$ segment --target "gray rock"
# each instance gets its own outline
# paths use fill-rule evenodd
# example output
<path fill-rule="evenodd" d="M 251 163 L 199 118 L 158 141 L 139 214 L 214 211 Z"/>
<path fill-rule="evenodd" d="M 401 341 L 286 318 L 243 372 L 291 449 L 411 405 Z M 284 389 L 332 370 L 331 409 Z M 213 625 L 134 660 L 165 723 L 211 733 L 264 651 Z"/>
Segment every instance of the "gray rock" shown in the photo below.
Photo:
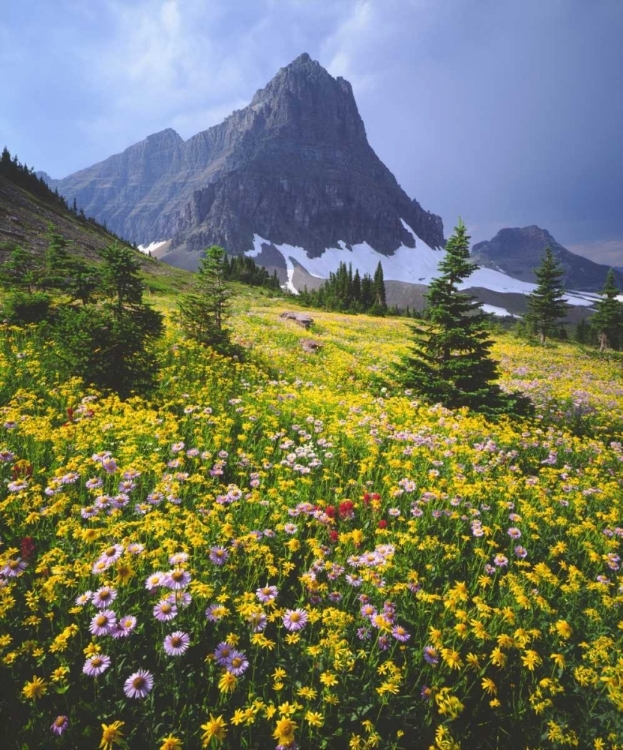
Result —
<path fill-rule="evenodd" d="M 381 254 L 390 255 L 402 244 L 414 248 L 413 236 L 402 226 L 401 218 L 432 248 L 444 247 L 442 220 L 409 198 L 369 145 L 350 84 L 342 78 L 335 78 L 305 53 L 279 71 L 266 87 L 257 92 L 248 106 L 231 114 L 224 122 L 185 141 L 172 129 L 157 133 L 102 162 L 60 180 L 47 180 L 71 203 L 75 197 L 80 208 L 127 239 L 142 244 L 172 238 L 170 254 L 163 259 L 188 267 L 196 265 L 198 254 L 211 244 L 220 244 L 231 254 L 239 254 L 252 247 L 254 233 L 276 244 L 302 245 L 313 258 L 342 240 L 349 246 L 366 241 Z M 182 256 L 186 250 L 192 255 L 186 263 Z"/>
<path fill-rule="evenodd" d="M 285 311 L 280 316 L 280 318 L 285 319 L 292 320 L 299 325 L 308 330 L 313 324 L 313 318 L 310 316 L 304 313 Z"/>
<path fill-rule="evenodd" d="M 571 252 L 558 243 L 548 231 L 535 225 L 522 228 L 507 228 L 500 230 L 492 240 L 478 243 L 472 249 L 473 260 L 483 266 L 504 272 L 513 277 L 524 281 L 535 282 L 534 269 L 541 264 L 545 247 L 549 245 L 564 271 L 563 281 L 567 290 L 579 290 L 591 292 L 602 291 L 609 266 L 599 264 Z M 623 273 L 614 270 L 619 289 L 623 289 Z"/>
<path fill-rule="evenodd" d="M 323 343 L 310 339 L 303 339 L 299 342 L 303 350 L 308 353 L 315 353 L 319 351 L 323 347 Z"/>

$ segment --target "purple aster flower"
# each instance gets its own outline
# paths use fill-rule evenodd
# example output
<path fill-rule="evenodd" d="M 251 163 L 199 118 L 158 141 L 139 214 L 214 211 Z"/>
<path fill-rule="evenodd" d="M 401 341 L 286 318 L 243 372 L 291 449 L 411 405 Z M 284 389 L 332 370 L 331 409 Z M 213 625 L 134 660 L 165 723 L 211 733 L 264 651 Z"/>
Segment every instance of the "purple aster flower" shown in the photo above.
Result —
<path fill-rule="evenodd" d="M 369 618 L 369 619 L 377 615 L 377 609 L 372 605 L 366 602 L 360 609 L 360 614 L 364 617 Z"/>
<path fill-rule="evenodd" d="M 518 528 L 514 527 L 510 527 L 507 531 L 507 533 L 511 538 L 512 539 L 516 540 L 520 538 L 521 538 L 521 532 Z"/>
<path fill-rule="evenodd" d="M 172 565 L 180 565 L 187 562 L 189 555 L 184 552 L 175 553 L 169 557 L 169 563 Z"/>
<path fill-rule="evenodd" d="M 98 515 L 99 509 L 93 505 L 89 505 L 81 509 L 81 514 L 82 518 L 87 519 L 93 518 Z"/>
<path fill-rule="evenodd" d="M 111 610 L 102 610 L 92 618 L 92 619 L 89 629 L 92 634 L 98 636 L 102 636 L 107 635 L 115 630 L 117 623 L 116 614 Z"/>
<path fill-rule="evenodd" d="M 146 697 L 153 688 L 154 680 L 152 674 L 146 670 L 140 669 L 131 675 L 124 683 L 124 691 L 126 696 L 130 698 L 142 699 Z"/>
<path fill-rule="evenodd" d="M 233 647 L 226 642 L 220 642 L 217 646 L 214 652 L 214 656 L 217 663 L 221 666 L 226 666 L 228 663 L 231 656 L 235 651 Z"/>
<path fill-rule="evenodd" d="M 107 570 L 109 566 L 104 560 L 98 559 L 93 565 L 91 570 L 93 575 L 99 575 Z"/>
<path fill-rule="evenodd" d="M 276 586 L 266 586 L 256 590 L 256 595 L 258 599 L 261 603 L 269 603 L 275 600 L 278 595 L 278 590 Z"/>
<path fill-rule="evenodd" d="M 369 628 L 358 628 L 357 631 L 357 637 L 361 640 L 369 640 L 371 636 L 371 632 Z"/>
<path fill-rule="evenodd" d="M 192 600 L 192 596 L 186 591 L 174 591 L 163 599 L 175 604 L 180 608 L 185 608 L 189 606 Z"/>
<path fill-rule="evenodd" d="M 266 614 L 262 612 L 256 611 L 251 614 L 248 618 L 248 622 L 252 629 L 254 633 L 264 632 L 267 624 L 267 619 Z"/>
<path fill-rule="evenodd" d="M 303 629 L 307 623 L 308 619 L 308 616 L 305 610 L 301 609 L 297 609 L 293 610 L 287 609 L 283 617 L 283 623 L 287 630 L 294 631 L 298 631 Z"/>
<path fill-rule="evenodd" d="M 501 554 L 496 554 L 493 561 L 496 566 L 499 567 L 504 567 L 508 565 L 508 558 Z"/>
<path fill-rule="evenodd" d="M 163 600 L 154 606 L 153 613 L 154 617 L 159 621 L 168 621 L 174 619 L 177 614 L 177 606 L 173 603 L 167 600 Z"/>
<path fill-rule="evenodd" d="M 178 631 L 166 636 L 163 644 L 165 652 L 170 656 L 179 656 L 184 654 L 190 645 L 190 640 L 189 635 L 181 631 Z"/>
<path fill-rule="evenodd" d="M 221 566 L 226 562 L 229 557 L 229 553 L 224 547 L 220 546 L 216 546 L 211 548 L 209 556 L 210 561 L 215 564 Z"/>
<path fill-rule="evenodd" d="M 389 637 L 386 635 L 380 635 L 377 642 L 380 649 L 382 650 L 386 650 L 389 648 L 390 644 Z"/>
<path fill-rule="evenodd" d="M 137 555 L 141 554 L 144 550 L 144 545 L 143 545 L 139 543 L 130 543 L 127 548 L 128 553 L 135 555 Z"/>
<path fill-rule="evenodd" d="M 68 717 L 64 715 L 59 715 L 53 722 L 50 728 L 53 733 L 59 736 L 68 728 L 69 722 Z"/>
<path fill-rule="evenodd" d="M 117 597 L 117 591 L 113 588 L 109 586 L 103 586 L 94 593 L 91 599 L 93 605 L 98 608 L 103 609 L 110 605 Z"/>
<path fill-rule="evenodd" d="M 223 605 L 218 603 L 212 603 L 206 608 L 205 615 L 208 621 L 212 622 L 216 622 L 220 621 L 227 611 Z"/>
<path fill-rule="evenodd" d="M 237 677 L 241 676 L 249 666 L 249 662 L 243 652 L 237 651 L 233 651 L 228 662 L 225 666 L 228 671 Z"/>
<path fill-rule="evenodd" d="M 514 550 L 515 555 L 521 559 L 523 559 L 527 557 L 528 553 L 526 549 L 522 546 L 521 545 L 517 545 Z"/>
<path fill-rule="evenodd" d="M 28 488 L 28 481 L 21 479 L 10 483 L 7 486 L 9 492 L 16 493 L 24 491 Z"/>
<path fill-rule="evenodd" d="M 7 450 L 3 450 L 1 451 L 0 452 L 0 462 L 11 462 L 15 458 L 15 454 Z"/>
<path fill-rule="evenodd" d="M 76 606 L 82 606 L 86 605 L 92 596 L 92 592 L 89 590 L 80 595 L 76 597 L 75 602 Z"/>
<path fill-rule="evenodd" d="M 83 669 L 83 673 L 91 677 L 95 677 L 107 670 L 111 663 L 110 656 L 100 654 L 96 654 L 86 659 Z"/>
<path fill-rule="evenodd" d="M 116 544 L 109 547 L 100 555 L 99 560 L 106 562 L 107 566 L 109 566 L 116 562 L 123 555 L 124 549 L 123 545 L 119 544 Z"/>
<path fill-rule="evenodd" d="M 437 650 L 431 645 L 424 646 L 423 653 L 424 659 L 430 664 L 434 666 L 439 663 L 439 659 Z"/>
<path fill-rule="evenodd" d="M 113 638 L 123 638 L 128 637 L 135 628 L 137 624 L 136 616 L 127 615 L 121 618 L 120 618 L 115 629 L 110 633 Z"/>
<path fill-rule="evenodd" d="M 404 627 L 398 625 L 393 628 L 392 632 L 392 636 L 396 639 L 402 642 L 408 641 L 411 637 Z"/>
<path fill-rule="evenodd" d="M 85 487 L 90 490 L 95 489 L 102 487 L 103 483 L 102 479 L 100 478 L 92 478 L 88 480 L 87 480 L 85 484 Z"/>
<path fill-rule="evenodd" d="M 187 587 L 191 580 L 191 575 L 186 570 L 176 569 L 167 573 L 164 581 L 164 585 L 173 590 L 181 590 Z"/>
<path fill-rule="evenodd" d="M 295 534 L 298 528 L 295 524 L 291 523 L 286 523 L 284 526 L 284 532 L 288 534 Z"/>
<path fill-rule="evenodd" d="M 145 588 L 150 591 L 156 587 L 163 586 L 166 578 L 166 576 L 163 572 L 157 571 L 148 576 L 145 582 Z"/>

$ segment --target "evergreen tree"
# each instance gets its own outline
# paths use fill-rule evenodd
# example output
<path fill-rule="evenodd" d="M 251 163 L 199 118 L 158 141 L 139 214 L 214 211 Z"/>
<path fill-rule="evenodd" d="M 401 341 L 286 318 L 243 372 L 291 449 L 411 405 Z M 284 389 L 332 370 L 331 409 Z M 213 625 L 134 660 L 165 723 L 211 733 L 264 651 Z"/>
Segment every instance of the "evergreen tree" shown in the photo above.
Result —
<path fill-rule="evenodd" d="M 598 339 L 600 351 L 610 348 L 618 350 L 623 342 L 623 305 L 617 298 L 620 293 L 615 281 L 614 273 L 611 268 L 607 275 L 605 285 L 601 293 L 601 297 L 596 306 L 596 311 L 590 320 L 590 324 Z"/>
<path fill-rule="evenodd" d="M 387 312 L 386 294 L 382 264 L 379 260 L 373 279 L 373 291 L 374 301 L 372 311 L 374 314 L 383 315 Z"/>
<path fill-rule="evenodd" d="M 501 408 L 503 396 L 499 388 L 494 382 L 499 376 L 497 364 L 489 355 L 493 342 L 489 335 L 487 318 L 475 298 L 458 290 L 458 286 L 478 267 L 469 260 L 469 240 L 464 223 L 460 219 L 454 234 L 447 242 L 445 256 L 439 264 L 441 275 L 432 281 L 427 292 L 427 321 L 412 325 L 414 340 L 411 355 L 404 358 L 397 376 L 405 387 L 412 388 L 432 400 L 453 408 L 466 406 L 487 411 Z"/>
<path fill-rule="evenodd" d="M 223 248 L 213 245 L 207 249 L 200 263 L 195 282 L 197 289 L 196 293 L 185 295 L 178 303 L 181 326 L 187 335 L 205 345 L 211 346 L 219 351 L 226 352 L 230 349 L 229 332 L 225 327 L 228 305 L 232 293 L 225 281 L 226 256 Z"/>
<path fill-rule="evenodd" d="M 58 355 L 66 364 L 68 371 L 101 389 L 113 391 L 125 398 L 134 393 L 145 393 L 153 386 L 158 367 L 153 345 L 163 332 L 162 315 L 143 302 L 143 284 L 139 275 L 140 264 L 132 250 L 114 243 L 101 252 L 103 262 L 100 272 L 98 290 L 103 299 L 102 304 L 84 304 L 80 307 L 68 305 L 60 310 L 58 322 L 54 329 Z M 82 295 L 83 302 L 91 296 L 91 278 L 86 291 L 82 282 L 74 280 Z"/>
<path fill-rule="evenodd" d="M 547 246 L 540 266 L 534 270 L 538 282 L 537 287 L 527 298 L 528 312 L 526 319 L 527 325 L 532 332 L 537 335 L 543 344 L 548 337 L 562 337 L 562 320 L 566 317 L 567 305 L 564 300 L 564 287 L 562 283 L 563 269 L 556 260 L 551 248 Z"/>

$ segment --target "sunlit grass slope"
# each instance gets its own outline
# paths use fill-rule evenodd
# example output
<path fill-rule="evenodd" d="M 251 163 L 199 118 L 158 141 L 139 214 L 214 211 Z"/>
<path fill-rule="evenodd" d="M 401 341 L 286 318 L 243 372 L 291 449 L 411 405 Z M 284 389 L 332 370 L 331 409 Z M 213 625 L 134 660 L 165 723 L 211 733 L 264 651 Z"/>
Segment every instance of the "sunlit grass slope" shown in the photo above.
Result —
<path fill-rule="evenodd" d="M 621 588 L 623 386 L 620 359 L 597 358 L 569 345 L 535 349 L 502 336 L 494 349 L 509 387 L 526 389 L 538 404 L 534 421 L 489 423 L 480 416 L 427 405 L 396 387 L 390 368 L 409 343 L 405 321 L 314 312 L 311 332 L 278 317 L 290 304 L 245 292 L 235 298 L 232 336 L 247 351 L 244 363 L 226 360 L 181 339 L 172 321 L 162 348 L 160 384 L 151 401 L 117 399 L 81 389 L 79 382 L 58 383 L 45 345 L 19 331 L 2 329 L 0 440 L 0 706 L 4 748 L 140 748 L 494 748 L 621 747 L 623 696 Z M 305 354 L 299 342 L 308 337 L 323 344 L 318 354 Z M 156 298 L 161 309 L 173 311 L 173 299 Z"/>

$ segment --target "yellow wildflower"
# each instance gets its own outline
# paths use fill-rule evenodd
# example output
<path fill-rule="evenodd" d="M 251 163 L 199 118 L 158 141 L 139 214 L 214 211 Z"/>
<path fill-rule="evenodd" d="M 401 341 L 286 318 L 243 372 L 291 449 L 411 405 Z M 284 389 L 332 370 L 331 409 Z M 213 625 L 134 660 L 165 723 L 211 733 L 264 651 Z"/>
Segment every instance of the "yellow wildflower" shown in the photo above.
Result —
<path fill-rule="evenodd" d="M 120 721 L 116 721 L 109 725 L 102 724 L 102 737 L 100 745 L 100 750 L 113 750 L 113 746 L 121 744 L 123 738 L 123 734 L 120 727 L 124 726 L 124 722 Z"/>
<path fill-rule="evenodd" d="M 220 692 L 225 693 L 233 692 L 235 690 L 237 683 L 237 677 L 230 672 L 226 670 L 224 671 L 219 680 L 218 685 Z"/>
<path fill-rule="evenodd" d="M 159 750 L 182 750 L 182 745 L 180 740 L 172 735 L 169 735 L 163 739 L 162 745 L 160 746 Z"/>
<path fill-rule="evenodd" d="M 201 728 L 205 732 L 202 736 L 202 747 L 208 747 L 213 737 L 214 738 L 221 743 L 225 737 L 227 722 L 223 719 L 222 714 L 215 718 L 211 713 L 210 718 Z"/>
<path fill-rule="evenodd" d="M 41 678 L 34 675 L 32 681 L 26 683 L 22 691 L 25 698 L 32 700 L 36 700 L 42 697 L 47 691 L 47 683 Z"/>
<path fill-rule="evenodd" d="M 287 716 L 277 721 L 276 727 L 273 733 L 273 737 L 277 740 L 277 744 L 284 745 L 289 745 L 294 743 L 294 732 L 299 726 Z"/>
<path fill-rule="evenodd" d="M 311 726 L 316 727 L 320 727 L 324 724 L 324 719 L 321 713 L 311 711 L 307 711 L 305 715 L 305 719 Z"/>

